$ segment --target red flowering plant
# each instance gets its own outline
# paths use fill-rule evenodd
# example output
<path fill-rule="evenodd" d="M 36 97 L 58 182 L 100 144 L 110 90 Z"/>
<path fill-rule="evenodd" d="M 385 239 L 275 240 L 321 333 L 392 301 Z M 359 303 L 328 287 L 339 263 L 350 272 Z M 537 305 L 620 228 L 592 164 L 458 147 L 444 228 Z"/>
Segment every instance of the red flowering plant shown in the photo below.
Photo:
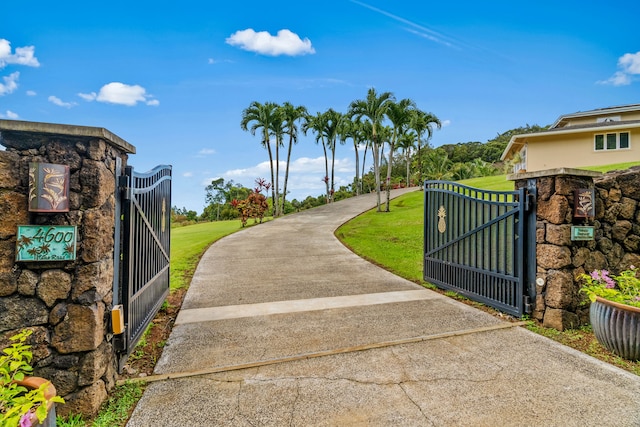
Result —
<path fill-rule="evenodd" d="M 253 189 L 253 190 L 245 200 L 238 200 L 234 199 L 231 204 L 235 208 L 239 211 L 242 227 L 246 226 L 248 218 L 254 218 L 254 221 L 262 223 L 265 214 L 269 207 L 266 197 L 260 193 L 264 190 L 268 191 L 272 184 L 266 182 L 263 178 L 258 178 L 256 181 L 257 187 Z"/>
<path fill-rule="evenodd" d="M 588 297 L 591 302 L 595 301 L 597 296 L 607 300 L 636 307 L 640 307 L 640 279 L 638 276 L 638 270 L 632 265 L 626 270 L 622 271 L 617 275 L 612 275 L 608 270 L 595 270 L 589 274 L 582 274 L 578 277 L 583 280 L 584 284 L 581 289 Z"/>

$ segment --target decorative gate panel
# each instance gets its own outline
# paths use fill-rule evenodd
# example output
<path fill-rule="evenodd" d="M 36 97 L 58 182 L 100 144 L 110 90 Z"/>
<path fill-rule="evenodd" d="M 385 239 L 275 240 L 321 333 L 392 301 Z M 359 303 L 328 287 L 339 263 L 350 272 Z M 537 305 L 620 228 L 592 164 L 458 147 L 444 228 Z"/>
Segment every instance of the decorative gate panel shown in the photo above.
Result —
<path fill-rule="evenodd" d="M 507 313 L 519 316 L 529 311 L 529 296 L 527 292 L 526 270 L 527 254 L 524 216 L 528 206 L 527 189 L 506 192 L 482 190 L 447 181 L 425 181 L 424 254 L 424 280 L 446 289 L 452 290 L 469 298 L 489 305 Z"/>
<path fill-rule="evenodd" d="M 139 340 L 169 294 L 170 232 L 171 187 L 171 166 L 159 166 L 146 173 L 135 173 L 132 166 L 127 166 L 120 180 L 120 188 L 122 192 L 122 246 L 120 270 L 120 284 L 119 295 L 124 313 L 124 332 L 119 338 L 117 349 L 120 353 L 120 363 L 121 367 Z"/>

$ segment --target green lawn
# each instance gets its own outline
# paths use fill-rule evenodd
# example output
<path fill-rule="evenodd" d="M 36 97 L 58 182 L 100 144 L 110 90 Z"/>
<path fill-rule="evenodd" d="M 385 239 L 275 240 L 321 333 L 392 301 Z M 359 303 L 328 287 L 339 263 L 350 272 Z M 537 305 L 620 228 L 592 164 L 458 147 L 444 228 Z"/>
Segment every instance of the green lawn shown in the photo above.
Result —
<path fill-rule="evenodd" d="M 239 220 L 224 221 L 201 223 L 188 226 L 173 228 L 171 230 L 170 284 L 171 290 L 179 289 L 188 285 L 194 272 L 200 258 L 207 248 L 213 243 L 223 237 L 241 229 L 241 224 Z"/>
<path fill-rule="evenodd" d="M 376 213 L 374 209 L 357 217 L 340 227 L 336 232 L 336 236 L 346 245 L 358 255 L 387 269 L 404 278 L 418 283 L 422 283 L 423 233 L 424 197 L 422 191 L 416 191 L 402 196 L 391 201 L 391 213 Z M 499 175 L 458 181 L 459 183 L 472 187 L 496 191 L 509 191 L 514 189 L 514 182 L 506 180 L 506 175 Z M 605 172 L 618 169 L 624 169 L 640 164 L 639 161 L 619 164 L 586 168 L 590 170 Z"/>
<path fill-rule="evenodd" d="M 377 213 L 375 209 L 367 212 L 346 223 L 336 231 L 336 235 L 343 243 L 360 256 L 384 267 L 402 277 L 415 282 L 422 282 L 423 220 L 423 210 L 424 196 L 422 191 L 418 190 L 404 195 L 391 201 L 391 208 L 389 213 Z"/>
<path fill-rule="evenodd" d="M 634 161 L 636 162 L 629 162 L 611 165 L 601 166 L 585 167 L 580 169 L 584 169 L 601 172 L 605 173 L 614 170 L 623 170 L 631 167 L 640 165 L 640 162 Z"/>

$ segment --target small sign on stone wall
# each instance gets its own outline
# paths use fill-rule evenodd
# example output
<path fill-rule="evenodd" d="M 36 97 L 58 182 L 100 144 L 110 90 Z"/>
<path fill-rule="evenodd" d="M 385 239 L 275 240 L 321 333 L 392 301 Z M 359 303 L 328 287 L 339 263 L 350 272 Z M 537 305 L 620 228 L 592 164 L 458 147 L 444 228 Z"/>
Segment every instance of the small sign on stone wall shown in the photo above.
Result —
<path fill-rule="evenodd" d="M 63 226 L 57 225 L 53 226 L 43 225 L 24 225 L 18 226 L 16 246 L 16 261 L 68 261 L 76 259 L 76 226 Z"/>
<path fill-rule="evenodd" d="M 594 236 L 595 226 L 571 226 L 571 241 L 583 241 L 594 240 Z"/>
<path fill-rule="evenodd" d="M 576 189 L 574 195 L 574 218 L 591 218 L 595 217 L 595 193 L 594 189 Z"/>
<path fill-rule="evenodd" d="M 34 212 L 52 213 L 69 211 L 69 166 L 49 163 L 29 163 L 29 211 Z"/>

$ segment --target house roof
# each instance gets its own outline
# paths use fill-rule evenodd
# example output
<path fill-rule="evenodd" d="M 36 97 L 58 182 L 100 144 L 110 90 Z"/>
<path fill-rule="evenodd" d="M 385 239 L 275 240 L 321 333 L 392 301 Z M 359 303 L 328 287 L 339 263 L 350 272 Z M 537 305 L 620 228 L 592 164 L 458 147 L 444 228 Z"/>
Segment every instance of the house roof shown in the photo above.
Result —
<path fill-rule="evenodd" d="M 580 112 L 562 115 L 549 127 L 553 129 L 565 126 L 568 121 L 572 119 L 596 116 L 608 115 L 626 112 L 640 111 L 640 104 L 629 104 L 620 106 L 608 107 Z"/>
<path fill-rule="evenodd" d="M 504 161 L 508 154 L 516 149 L 520 149 L 525 144 L 525 139 L 554 134 L 566 134 L 579 133 L 592 130 L 613 130 L 635 128 L 640 128 L 640 120 L 629 120 L 625 121 L 621 121 L 592 123 L 552 128 L 542 131 L 533 133 L 514 135 L 510 140 L 500 159 Z M 596 111 L 608 110 L 609 113 L 613 108 L 609 109 L 592 110 L 589 115 L 602 115 L 602 112 L 598 113 L 592 113 Z M 640 104 L 637 104 L 633 110 L 640 110 Z M 620 109 L 614 112 L 621 112 Z M 578 118 L 583 116 L 574 116 Z M 616 108 L 623 108 L 621 107 L 613 107 Z M 561 117 L 567 117 L 568 115 Z"/>

